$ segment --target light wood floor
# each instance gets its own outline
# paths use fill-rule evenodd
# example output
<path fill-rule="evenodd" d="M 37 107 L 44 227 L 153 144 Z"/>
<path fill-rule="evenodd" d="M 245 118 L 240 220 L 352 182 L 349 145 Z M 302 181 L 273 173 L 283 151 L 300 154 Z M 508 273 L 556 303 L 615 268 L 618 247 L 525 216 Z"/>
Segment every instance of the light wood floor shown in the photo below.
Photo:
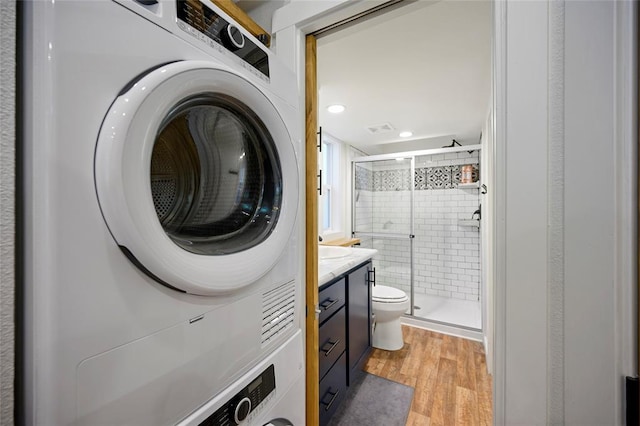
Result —
<path fill-rule="evenodd" d="M 405 344 L 402 350 L 391 352 L 377 349 L 373 350 L 364 368 L 366 372 L 413 387 L 414 395 L 406 426 L 465 425 L 492 425 L 492 392 L 491 377 L 487 374 L 484 350 L 481 343 L 402 325 Z"/>

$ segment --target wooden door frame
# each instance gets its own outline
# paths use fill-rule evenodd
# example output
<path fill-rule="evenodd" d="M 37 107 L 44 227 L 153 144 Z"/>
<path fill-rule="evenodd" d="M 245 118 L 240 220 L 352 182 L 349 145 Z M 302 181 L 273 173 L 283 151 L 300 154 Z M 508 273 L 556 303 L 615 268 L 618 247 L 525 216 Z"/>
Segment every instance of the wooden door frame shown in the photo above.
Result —
<path fill-rule="evenodd" d="M 305 41 L 305 176 L 306 180 L 305 187 L 306 222 L 305 226 L 306 242 L 306 292 L 306 354 L 306 426 L 317 426 L 319 422 L 319 360 L 318 356 L 319 346 L 319 326 L 316 311 L 318 304 L 318 218 L 317 168 L 318 162 L 317 147 L 318 143 L 317 138 L 318 121 L 317 100 L 318 96 L 317 81 L 317 51 L 316 37 L 312 35 L 307 35 Z"/>

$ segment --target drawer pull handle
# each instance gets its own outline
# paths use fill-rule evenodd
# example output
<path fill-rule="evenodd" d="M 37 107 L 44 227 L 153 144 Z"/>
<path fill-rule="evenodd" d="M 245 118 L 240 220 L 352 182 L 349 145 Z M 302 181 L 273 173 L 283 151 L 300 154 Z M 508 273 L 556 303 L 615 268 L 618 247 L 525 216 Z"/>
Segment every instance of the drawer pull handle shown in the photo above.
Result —
<path fill-rule="evenodd" d="M 328 411 L 336 399 L 340 392 L 340 390 L 337 390 L 335 393 L 331 392 L 331 388 L 330 388 L 325 395 L 331 395 L 331 398 L 329 402 L 328 403 L 322 402 L 322 404 L 326 406 L 324 411 Z"/>
<path fill-rule="evenodd" d="M 340 343 L 340 339 L 338 339 L 334 342 L 328 341 L 325 345 L 325 346 L 330 343 L 331 347 L 327 349 L 322 349 L 325 354 L 325 356 L 329 356 L 329 355 L 336 346 Z"/>
<path fill-rule="evenodd" d="M 327 310 L 331 307 L 337 303 L 338 303 L 339 299 L 331 300 L 332 299 L 328 299 L 324 301 L 323 301 L 320 306 L 326 311 Z"/>

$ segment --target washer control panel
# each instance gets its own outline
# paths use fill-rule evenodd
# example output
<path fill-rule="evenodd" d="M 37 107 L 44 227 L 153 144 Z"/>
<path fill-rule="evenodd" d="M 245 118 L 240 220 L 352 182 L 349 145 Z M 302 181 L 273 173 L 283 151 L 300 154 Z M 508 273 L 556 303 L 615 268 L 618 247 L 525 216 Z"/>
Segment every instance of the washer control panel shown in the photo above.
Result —
<path fill-rule="evenodd" d="M 241 59 L 265 77 L 269 77 L 269 63 L 268 54 L 260 47 L 246 37 L 235 23 L 229 22 L 220 16 L 205 3 L 200 0 L 176 0 L 177 9 L 178 27 L 189 34 L 213 47 L 212 43 L 219 45 Z"/>
<path fill-rule="evenodd" d="M 274 365 L 270 365 L 267 369 L 241 390 L 225 404 L 205 420 L 200 423 L 200 426 L 238 425 L 247 419 L 254 410 L 258 408 L 261 403 L 268 398 L 275 389 L 275 380 Z"/>

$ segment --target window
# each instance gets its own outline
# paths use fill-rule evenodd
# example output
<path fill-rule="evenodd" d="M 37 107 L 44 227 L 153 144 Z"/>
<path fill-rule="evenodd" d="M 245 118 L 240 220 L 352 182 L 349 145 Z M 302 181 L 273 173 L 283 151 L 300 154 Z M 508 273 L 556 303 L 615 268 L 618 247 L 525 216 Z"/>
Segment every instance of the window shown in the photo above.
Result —
<path fill-rule="evenodd" d="M 321 205 L 322 213 L 322 231 L 330 230 L 332 227 L 331 206 L 332 208 L 332 192 L 333 180 L 332 171 L 333 167 L 331 159 L 334 148 L 332 144 L 322 141 L 322 164 L 321 168 L 323 171 L 322 180 L 323 178 L 322 187 Z"/>
<path fill-rule="evenodd" d="M 344 192 L 342 182 L 343 178 L 342 167 L 342 157 L 341 152 L 343 148 L 343 144 L 327 135 L 323 135 L 322 146 L 322 151 L 320 157 L 319 166 L 322 171 L 322 193 L 319 200 L 319 231 L 323 238 L 330 237 L 333 233 L 336 238 L 343 232 Z"/>

